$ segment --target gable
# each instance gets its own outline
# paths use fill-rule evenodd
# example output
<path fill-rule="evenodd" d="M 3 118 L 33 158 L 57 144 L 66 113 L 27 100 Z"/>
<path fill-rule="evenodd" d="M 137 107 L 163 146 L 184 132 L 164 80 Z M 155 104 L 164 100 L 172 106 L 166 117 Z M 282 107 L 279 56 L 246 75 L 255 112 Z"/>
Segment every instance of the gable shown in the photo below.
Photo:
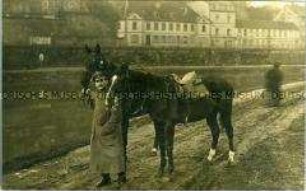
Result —
<path fill-rule="evenodd" d="M 130 13 L 127 17 L 128 19 L 135 20 L 141 20 L 142 19 L 138 14 L 134 13 Z"/>

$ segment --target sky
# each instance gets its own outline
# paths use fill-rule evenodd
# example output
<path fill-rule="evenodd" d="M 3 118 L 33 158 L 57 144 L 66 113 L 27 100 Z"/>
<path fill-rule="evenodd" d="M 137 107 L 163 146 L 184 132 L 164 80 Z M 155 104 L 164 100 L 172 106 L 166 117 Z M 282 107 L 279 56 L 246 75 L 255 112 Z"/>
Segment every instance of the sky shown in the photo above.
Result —
<path fill-rule="evenodd" d="M 251 5 L 257 7 L 266 6 L 270 5 L 269 6 L 281 7 L 280 8 L 286 5 L 287 4 L 289 4 L 293 1 L 287 0 L 270 1 L 264 0 L 256 0 L 252 1 Z M 306 0 L 293 0 L 294 3 L 302 6 L 305 6 Z"/>

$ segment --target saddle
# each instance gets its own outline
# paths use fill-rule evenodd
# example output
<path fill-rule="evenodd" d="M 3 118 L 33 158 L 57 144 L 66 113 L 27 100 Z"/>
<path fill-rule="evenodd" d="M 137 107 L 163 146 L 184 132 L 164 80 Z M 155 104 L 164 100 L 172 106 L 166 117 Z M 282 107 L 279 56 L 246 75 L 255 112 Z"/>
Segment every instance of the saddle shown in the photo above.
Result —
<path fill-rule="evenodd" d="M 179 76 L 175 74 L 171 74 L 171 75 L 173 79 L 178 85 L 180 87 L 179 90 L 181 93 L 190 94 L 193 96 L 202 97 L 206 96 L 209 93 L 205 85 L 201 84 L 201 79 L 198 78 L 196 72 L 194 71 L 186 73 L 181 79 Z"/>

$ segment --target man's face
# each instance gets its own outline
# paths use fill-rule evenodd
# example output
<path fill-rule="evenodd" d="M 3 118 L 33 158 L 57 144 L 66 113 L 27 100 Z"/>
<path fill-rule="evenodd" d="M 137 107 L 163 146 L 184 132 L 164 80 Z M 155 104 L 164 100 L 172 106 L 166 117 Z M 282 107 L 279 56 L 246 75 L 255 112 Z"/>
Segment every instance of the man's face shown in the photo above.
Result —
<path fill-rule="evenodd" d="M 98 90 L 102 90 L 107 86 L 108 82 L 108 80 L 104 77 L 100 77 L 100 76 L 96 78 L 95 81 L 95 86 Z"/>

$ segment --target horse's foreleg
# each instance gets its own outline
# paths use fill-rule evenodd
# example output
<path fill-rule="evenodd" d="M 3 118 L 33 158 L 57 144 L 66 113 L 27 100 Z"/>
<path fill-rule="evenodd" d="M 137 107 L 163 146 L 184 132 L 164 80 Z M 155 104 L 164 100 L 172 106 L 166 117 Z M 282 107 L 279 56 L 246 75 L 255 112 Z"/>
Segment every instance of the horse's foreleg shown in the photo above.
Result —
<path fill-rule="evenodd" d="M 175 126 L 173 125 L 171 125 L 167 127 L 167 149 L 168 165 L 168 173 L 171 174 L 174 170 L 173 154 L 174 138 L 175 130 Z"/>
<path fill-rule="evenodd" d="M 207 122 L 211 132 L 212 136 L 212 141 L 211 146 L 208 157 L 207 156 L 208 161 L 212 161 L 212 160 L 216 153 L 216 150 L 218 142 L 220 132 L 219 127 L 217 120 L 217 115 L 212 115 L 207 118 Z"/>
<path fill-rule="evenodd" d="M 166 165 L 166 138 L 165 125 L 161 123 L 158 123 L 156 127 L 157 136 L 158 144 L 160 151 L 160 162 L 159 175 L 162 175 L 164 173 L 164 169 Z"/>

